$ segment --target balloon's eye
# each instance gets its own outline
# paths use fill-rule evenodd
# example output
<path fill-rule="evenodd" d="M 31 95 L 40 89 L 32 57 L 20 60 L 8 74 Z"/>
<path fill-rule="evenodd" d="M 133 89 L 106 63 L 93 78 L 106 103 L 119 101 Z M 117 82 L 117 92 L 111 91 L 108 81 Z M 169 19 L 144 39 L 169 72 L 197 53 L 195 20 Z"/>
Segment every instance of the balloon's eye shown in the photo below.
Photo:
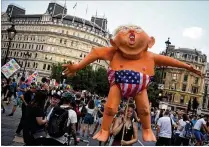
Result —
<path fill-rule="evenodd" d="M 143 31 L 140 27 L 136 27 L 135 29 L 137 33 L 138 32 L 139 33 Z"/>
<path fill-rule="evenodd" d="M 127 27 L 122 27 L 121 30 L 123 32 L 125 32 L 130 29 Z"/>

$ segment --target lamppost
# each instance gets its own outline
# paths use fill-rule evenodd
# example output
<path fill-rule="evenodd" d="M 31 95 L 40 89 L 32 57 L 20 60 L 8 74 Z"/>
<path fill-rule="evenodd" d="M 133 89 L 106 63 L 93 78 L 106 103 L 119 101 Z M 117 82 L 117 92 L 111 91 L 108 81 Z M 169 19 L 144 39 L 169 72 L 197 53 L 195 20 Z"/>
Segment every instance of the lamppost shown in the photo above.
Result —
<path fill-rule="evenodd" d="M 171 38 L 167 38 L 169 39 L 165 42 L 166 46 L 166 49 L 164 53 L 163 51 L 163 55 L 167 56 L 167 54 L 169 46 L 171 43 L 169 40 Z M 164 72 L 164 66 L 162 69 L 162 76 L 161 81 L 162 79 L 161 83 L 163 84 Z"/>
<path fill-rule="evenodd" d="M 23 76 L 25 77 L 25 69 L 27 65 L 28 58 L 31 57 L 31 53 L 30 55 L 28 50 L 25 54 L 24 52 L 25 60 L 25 64 L 23 72 Z"/>
<path fill-rule="evenodd" d="M 6 54 L 4 64 L 6 64 L 8 56 L 9 50 L 11 46 L 11 42 L 15 36 L 17 32 L 16 33 L 15 26 L 13 23 L 11 27 L 7 29 L 8 37 L 9 42 Z"/>

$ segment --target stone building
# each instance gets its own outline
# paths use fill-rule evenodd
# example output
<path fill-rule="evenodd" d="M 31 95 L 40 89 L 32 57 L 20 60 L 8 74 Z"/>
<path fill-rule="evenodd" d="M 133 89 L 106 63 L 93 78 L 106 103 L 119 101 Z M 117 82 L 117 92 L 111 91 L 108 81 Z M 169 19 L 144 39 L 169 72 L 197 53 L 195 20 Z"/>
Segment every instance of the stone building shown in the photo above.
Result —
<path fill-rule="evenodd" d="M 209 63 L 207 63 L 206 71 L 205 80 L 204 94 L 203 98 L 202 109 L 207 110 L 209 114 Z"/>
<path fill-rule="evenodd" d="M 24 67 L 31 73 L 37 70 L 39 74 L 40 79 L 42 77 L 49 77 L 51 73 L 52 64 L 54 63 L 71 61 L 74 62 L 79 62 L 90 52 L 93 47 L 100 47 L 109 45 L 109 39 L 110 35 L 107 31 L 107 19 L 103 19 L 95 17 L 91 17 L 91 21 L 80 18 L 75 16 L 67 15 L 67 9 L 59 4 L 52 2 L 48 6 L 45 14 L 25 14 L 25 9 L 22 8 L 13 4 L 9 5 L 6 12 L 1 14 L 1 40 L 1 55 L 2 61 L 4 61 L 6 53 L 8 46 L 8 34 L 6 30 L 11 27 L 12 24 L 14 24 L 17 31 L 16 37 L 12 40 L 11 45 L 8 56 L 8 60 L 15 58 L 22 67 L 19 72 L 23 72 Z M 108 63 L 105 61 L 97 60 L 92 65 L 94 70 L 100 67 L 108 68 Z M 26 52 L 29 52 L 29 57 L 25 56 Z"/>
<path fill-rule="evenodd" d="M 185 69 L 176 68 L 172 67 L 166 67 L 164 71 L 164 75 L 162 76 L 162 80 L 164 85 L 163 94 L 164 98 L 163 101 L 167 103 L 169 107 L 170 107 L 175 110 L 176 109 L 186 109 L 189 101 L 190 99 L 192 100 L 196 97 L 199 102 L 201 106 L 203 102 L 204 90 L 204 79 L 199 77 L 195 74 Z M 175 49 L 175 46 L 172 45 L 171 44 L 167 50 L 167 56 L 169 56 L 184 62 L 191 65 L 196 69 L 201 71 L 202 73 L 206 73 L 207 56 L 200 51 L 199 51 L 195 49 L 181 48 Z"/>

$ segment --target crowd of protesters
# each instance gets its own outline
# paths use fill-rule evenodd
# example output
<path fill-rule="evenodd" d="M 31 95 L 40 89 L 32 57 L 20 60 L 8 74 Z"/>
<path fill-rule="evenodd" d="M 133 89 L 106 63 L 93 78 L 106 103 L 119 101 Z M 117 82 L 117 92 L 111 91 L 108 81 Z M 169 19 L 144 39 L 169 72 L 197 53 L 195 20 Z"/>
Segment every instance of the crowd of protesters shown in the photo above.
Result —
<path fill-rule="evenodd" d="M 47 83 L 47 79 L 43 78 L 41 83 L 30 83 L 29 85 L 23 76 L 18 81 L 14 79 L 2 79 L 1 85 L 2 99 L 1 103 L 2 113 L 7 113 L 7 117 L 12 117 L 15 113 L 17 107 L 21 107 L 22 113 L 21 119 L 16 131 L 16 136 L 22 136 L 26 145 L 56 145 L 60 146 L 65 145 L 69 145 L 69 141 L 72 139 L 74 141 L 74 145 L 77 145 L 79 141 L 78 137 L 84 138 L 88 138 L 93 136 L 101 125 L 106 97 L 101 97 L 84 90 L 74 90 L 68 85 L 51 86 Z M 183 111 L 172 111 L 155 108 L 150 108 L 152 129 L 156 132 L 157 146 L 166 145 L 177 145 L 175 146 L 184 145 L 190 145 L 193 140 L 195 145 L 203 145 L 203 142 L 208 139 L 209 127 L 209 116 L 199 116 L 187 113 Z M 124 145 L 132 145 L 138 141 L 138 132 L 141 126 L 140 119 L 137 114 L 133 98 L 130 99 L 127 105 L 127 99 L 123 99 L 119 106 L 118 113 L 115 118 L 110 129 L 110 136 L 108 140 L 104 145 L 111 145 L 115 146 Z M 6 110 L 5 106 L 10 104 L 14 105 L 10 113 Z M 99 141 L 99 146 L 103 143 Z M 125 118 L 125 112 L 127 113 Z"/>

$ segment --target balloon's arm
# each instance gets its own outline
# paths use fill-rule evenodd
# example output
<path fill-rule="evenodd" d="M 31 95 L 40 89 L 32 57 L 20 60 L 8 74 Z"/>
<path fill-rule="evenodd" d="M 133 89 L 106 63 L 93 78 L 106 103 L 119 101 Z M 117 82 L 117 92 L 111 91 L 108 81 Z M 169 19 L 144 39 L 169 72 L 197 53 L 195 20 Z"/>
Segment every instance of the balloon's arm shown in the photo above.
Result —
<path fill-rule="evenodd" d="M 191 70 L 191 66 L 187 64 L 173 58 L 166 56 L 155 54 L 154 53 L 154 57 L 155 65 L 160 66 L 169 66 L 181 68 L 184 68 L 188 70 Z"/>
<path fill-rule="evenodd" d="M 91 63 L 99 59 L 102 60 L 107 60 L 111 61 L 113 57 L 115 49 L 112 47 L 101 47 L 97 48 L 93 48 L 91 52 L 80 62 L 77 65 L 77 70 L 79 70 L 85 67 Z"/>

